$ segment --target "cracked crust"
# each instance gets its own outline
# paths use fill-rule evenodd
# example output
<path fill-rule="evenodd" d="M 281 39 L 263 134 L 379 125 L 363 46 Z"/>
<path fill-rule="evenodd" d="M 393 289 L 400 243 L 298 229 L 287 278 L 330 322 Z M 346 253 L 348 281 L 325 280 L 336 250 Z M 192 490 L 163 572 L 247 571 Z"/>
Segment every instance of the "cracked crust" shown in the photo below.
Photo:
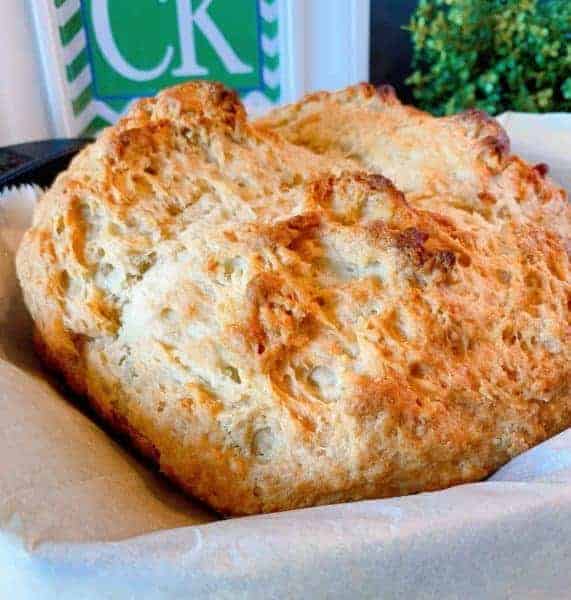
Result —
<path fill-rule="evenodd" d="M 402 105 L 389 85 L 377 89 L 367 84 L 360 84 L 337 92 L 310 94 L 298 103 L 275 109 L 255 124 L 259 128 L 278 132 L 294 144 L 308 148 L 319 154 L 353 161 L 356 167 L 379 173 L 389 178 L 414 206 L 448 215 L 463 226 L 475 229 L 488 226 L 498 229 L 515 221 L 539 224 L 568 239 L 571 234 L 571 210 L 564 191 L 547 177 L 546 164 L 531 166 L 516 156 L 510 155 L 509 140 L 500 124 L 481 110 L 472 109 L 453 116 L 437 118 L 410 106 Z"/>
<path fill-rule="evenodd" d="M 512 457 L 571 424 L 569 317 L 569 259 L 562 237 L 530 219 L 503 219 L 500 236 L 491 224 L 480 227 L 457 218 L 455 211 L 423 211 L 417 198 L 380 173 L 367 171 L 354 157 L 296 147 L 266 127 L 249 125 L 237 97 L 217 84 L 190 83 L 140 102 L 129 115 L 83 151 L 41 200 L 17 255 L 18 276 L 37 329 L 37 348 L 44 359 L 116 429 L 124 433 L 178 485 L 222 513 L 238 515 L 431 490 L 483 478 Z M 449 120 L 452 129 L 469 129 L 488 169 L 500 171 L 511 160 L 494 121 L 472 112 Z M 400 110 L 392 91 L 351 88 L 336 96 L 338 105 L 382 101 L 383 110 Z M 321 104 L 332 95 L 315 94 L 310 102 Z M 476 196 L 474 202 L 491 203 L 491 198 Z"/>

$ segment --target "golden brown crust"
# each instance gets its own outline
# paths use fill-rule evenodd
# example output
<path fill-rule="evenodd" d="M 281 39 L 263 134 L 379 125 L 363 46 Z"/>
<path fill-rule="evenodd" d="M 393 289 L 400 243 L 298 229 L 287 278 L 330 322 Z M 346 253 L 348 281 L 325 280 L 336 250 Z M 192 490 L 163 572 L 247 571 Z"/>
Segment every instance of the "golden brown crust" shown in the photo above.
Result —
<path fill-rule="evenodd" d="M 236 96 L 215 84 L 191 83 L 140 102 L 129 115 L 78 156 L 42 199 L 17 255 L 17 268 L 27 304 L 36 324 L 39 353 L 116 429 L 122 432 L 180 486 L 224 514 L 245 514 L 430 490 L 482 478 L 516 454 L 571 424 L 569 298 L 569 257 L 564 238 L 528 215 L 480 222 L 458 218 L 457 209 L 433 210 L 451 205 L 448 195 L 422 211 L 419 199 L 407 188 L 403 194 L 385 174 L 367 172 L 361 161 L 326 150 L 321 155 L 292 145 L 266 126 L 251 127 Z M 531 204 L 543 192 L 551 203 L 543 172 L 510 155 L 496 124 L 477 112 L 449 119 L 451 144 L 456 130 L 470 131 L 476 152 L 460 160 L 467 173 L 522 171 L 530 178 L 523 186 Z M 362 85 L 337 94 L 337 108 L 380 101 L 366 110 L 400 110 L 395 94 Z M 494 188 L 477 186 L 474 180 L 460 190 L 478 192 L 469 202 L 495 207 L 500 201 Z M 321 105 L 332 96 L 320 92 L 308 102 Z M 428 167 L 418 156 L 417 164 L 425 181 Z M 412 121 L 428 118 L 409 108 Z M 445 171 L 438 186 L 452 185 Z"/>
<path fill-rule="evenodd" d="M 322 92 L 308 95 L 298 103 L 275 109 L 255 124 L 259 129 L 277 131 L 291 142 L 329 156 L 349 158 L 359 167 L 386 175 L 400 189 L 404 191 L 408 201 L 419 207 L 449 215 L 464 226 L 479 228 L 488 224 L 500 227 L 505 223 L 528 221 L 553 229 L 565 238 L 571 236 L 571 210 L 564 191 L 548 179 L 546 165 L 531 166 L 510 154 L 508 137 L 497 121 L 482 111 L 473 109 L 448 117 L 436 118 L 415 108 L 401 104 L 390 85 L 377 89 L 367 84 L 361 84 L 336 92 Z"/>

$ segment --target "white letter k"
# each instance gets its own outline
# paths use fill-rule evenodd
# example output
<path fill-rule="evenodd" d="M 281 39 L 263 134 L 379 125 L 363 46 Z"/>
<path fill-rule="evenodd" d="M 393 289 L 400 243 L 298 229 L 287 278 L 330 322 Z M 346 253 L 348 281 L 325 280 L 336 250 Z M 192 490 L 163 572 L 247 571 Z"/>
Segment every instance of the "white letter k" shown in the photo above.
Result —
<path fill-rule="evenodd" d="M 198 27 L 217 53 L 228 72 L 234 74 L 244 74 L 253 72 L 253 67 L 241 61 L 220 30 L 207 12 L 213 0 L 204 0 L 193 13 L 191 0 L 177 0 L 177 15 L 182 61 L 181 65 L 172 71 L 173 75 L 187 77 L 185 76 L 207 75 L 209 69 L 197 63 L 193 24 Z"/>

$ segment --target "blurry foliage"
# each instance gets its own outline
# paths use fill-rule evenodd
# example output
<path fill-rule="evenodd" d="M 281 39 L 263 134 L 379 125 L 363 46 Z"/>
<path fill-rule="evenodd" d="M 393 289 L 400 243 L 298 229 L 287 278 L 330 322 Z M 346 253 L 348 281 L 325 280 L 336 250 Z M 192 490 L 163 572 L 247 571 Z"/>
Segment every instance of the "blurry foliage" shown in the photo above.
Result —
<path fill-rule="evenodd" d="M 414 72 L 406 81 L 412 86 L 414 96 L 422 107 L 437 114 L 450 114 L 469 107 L 477 107 L 494 114 L 509 110 L 532 112 L 571 111 L 571 0 L 421 0 L 407 28 L 411 33 L 414 49 L 413 62 Z"/>

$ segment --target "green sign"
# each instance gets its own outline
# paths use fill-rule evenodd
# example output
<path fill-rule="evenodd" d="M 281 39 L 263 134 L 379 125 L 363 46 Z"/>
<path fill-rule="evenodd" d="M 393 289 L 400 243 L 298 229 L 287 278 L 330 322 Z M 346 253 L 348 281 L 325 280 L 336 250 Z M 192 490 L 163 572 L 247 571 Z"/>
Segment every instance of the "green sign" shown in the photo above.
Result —
<path fill-rule="evenodd" d="M 212 0 L 173 0 L 162 2 L 155 0 L 117 0 L 107 3 L 96 0 L 84 0 L 83 13 L 86 26 L 96 93 L 101 98 L 129 97 L 152 94 L 163 87 L 175 84 L 189 78 L 206 77 L 222 81 L 233 87 L 245 90 L 258 88 L 261 83 L 259 51 L 257 7 L 255 0 L 216 1 Z"/>
<path fill-rule="evenodd" d="M 85 111 L 91 111 L 93 117 L 81 133 L 91 134 L 114 120 L 134 98 L 153 95 L 165 87 L 197 78 L 218 80 L 235 89 L 247 100 L 250 93 L 262 94 L 269 102 L 275 102 L 280 97 L 277 7 L 277 0 L 53 0 L 58 13 L 65 13 L 66 19 L 59 27 L 61 41 L 66 59 L 66 75 L 72 91 L 73 113 L 78 116 Z"/>

